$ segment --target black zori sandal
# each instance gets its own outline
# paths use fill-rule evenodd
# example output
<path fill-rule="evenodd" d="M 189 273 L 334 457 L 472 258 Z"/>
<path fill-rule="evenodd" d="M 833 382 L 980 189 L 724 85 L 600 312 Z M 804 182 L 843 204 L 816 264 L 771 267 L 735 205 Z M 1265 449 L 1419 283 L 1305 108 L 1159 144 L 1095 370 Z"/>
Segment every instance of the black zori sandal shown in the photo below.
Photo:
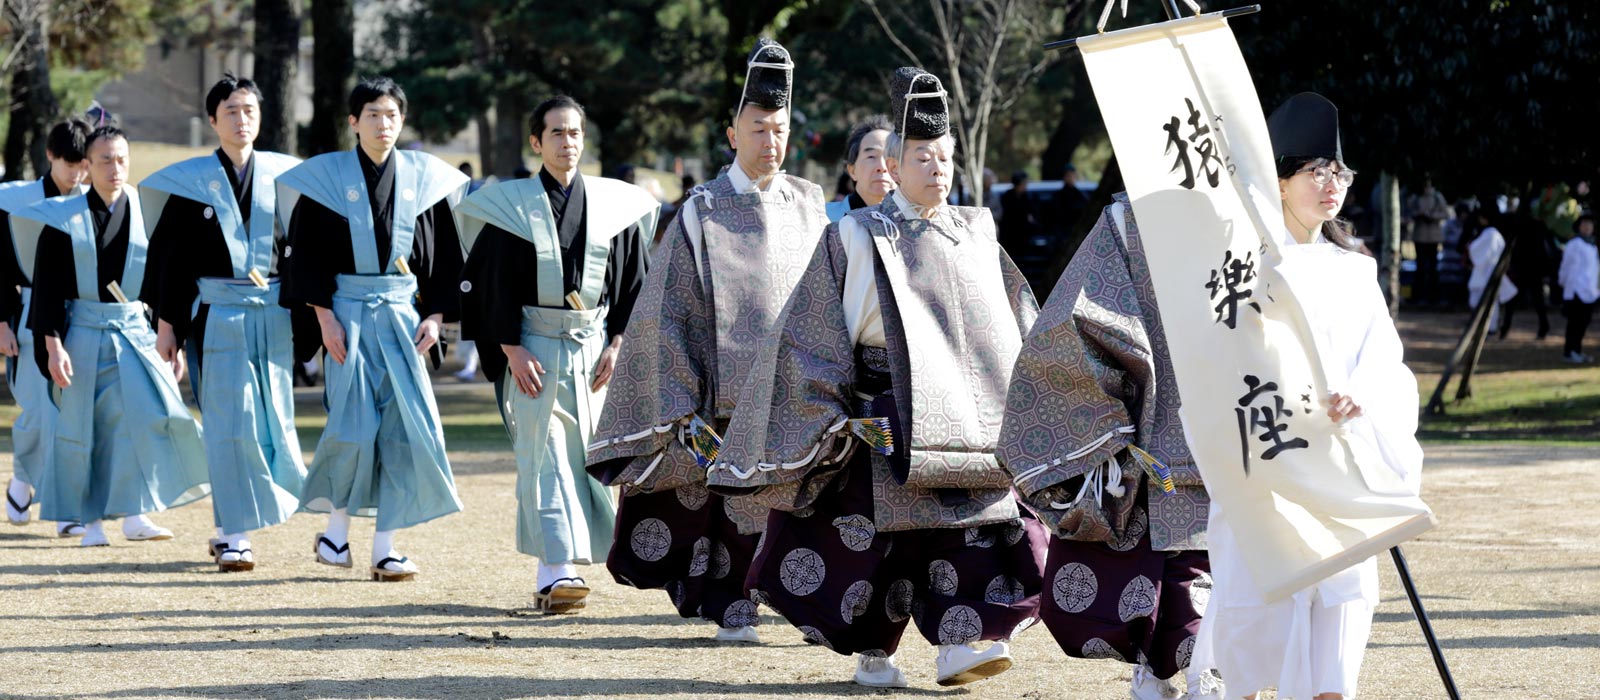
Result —
<path fill-rule="evenodd" d="M 401 557 L 397 559 L 392 557 L 386 557 L 370 568 L 373 581 L 394 582 L 411 580 L 418 572 L 413 564 L 409 565 L 409 557 Z M 390 564 L 394 564 L 398 568 L 390 568 Z"/>
<path fill-rule="evenodd" d="M 325 546 L 335 554 L 347 554 L 349 549 L 348 542 L 341 546 L 337 546 L 322 533 L 318 533 L 313 547 L 317 563 L 343 568 L 353 568 L 352 562 L 348 558 L 342 562 L 326 558 L 322 553 L 322 547 Z"/>
<path fill-rule="evenodd" d="M 17 526 L 23 526 L 31 523 L 31 515 L 30 510 L 35 502 L 30 494 L 28 504 L 19 504 L 7 490 L 6 499 L 8 507 L 7 518 L 10 524 Z M 13 518 L 13 512 L 19 515 Z"/>

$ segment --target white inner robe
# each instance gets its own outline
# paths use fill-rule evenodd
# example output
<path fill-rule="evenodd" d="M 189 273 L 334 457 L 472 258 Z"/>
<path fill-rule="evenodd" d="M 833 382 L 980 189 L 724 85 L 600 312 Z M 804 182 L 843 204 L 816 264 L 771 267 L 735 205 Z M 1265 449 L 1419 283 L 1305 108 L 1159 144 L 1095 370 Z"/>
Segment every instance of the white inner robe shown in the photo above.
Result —
<path fill-rule="evenodd" d="M 1227 518 L 1214 499 L 1209 510 L 1209 548 L 1214 590 L 1197 639 L 1196 664 L 1218 668 L 1227 686 L 1227 698 L 1243 698 L 1266 688 L 1277 687 L 1279 699 L 1309 700 L 1325 692 L 1355 698 L 1360 668 L 1379 596 L 1376 558 L 1371 558 L 1273 604 L 1263 604 Z M 1403 347 L 1375 279 L 1328 275 L 1327 284 L 1301 301 L 1329 373 L 1329 390 L 1353 397 L 1365 415 L 1346 421 L 1347 430 L 1371 443 L 1414 494 L 1420 490 L 1423 453 L 1416 439 L 1418 393 L 1415 378 L 1402 361 Z"/>
<path fill-rule="evenodd" d="M 1473 267 L 1468 281 L 1469 305 L 1475 309 L 1488 285 L 1494 269 L 1506 247 L 1505 239 L 1496 228 L 1491 226 L 1484 229 L 1469 245 L 1468 255 Z M 1491 309 L 1488 324 L 1490 328 L 1496 327 L 1499 306 L 1517 295 L 1517 288 L 1507 275 L 1501 281 L 1495 302 Z"/>

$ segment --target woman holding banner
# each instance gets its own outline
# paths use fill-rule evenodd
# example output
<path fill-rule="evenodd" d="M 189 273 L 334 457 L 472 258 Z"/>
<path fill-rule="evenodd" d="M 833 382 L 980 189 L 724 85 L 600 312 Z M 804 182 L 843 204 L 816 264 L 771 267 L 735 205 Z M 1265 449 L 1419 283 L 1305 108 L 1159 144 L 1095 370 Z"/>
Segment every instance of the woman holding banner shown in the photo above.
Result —
<path fill-rule="evenodd" d="M 1336 106 L 1318 94 L 1304 92 L 1289 99 L 1267 119 L 1277 165 L 1284 222 L 1294 244 L 1283 246 L 1285 258 L 1304 256 L 1319 273 L 1294 283 L 1329 379 L 1328 417 L 1351 435 L 1371 445 L 1414 495 L 1420 489 L 1421 449 L 1415 438 L 1418 398 L 1415 379 L 1402 362 L 1402 345 L 1378 287 L 1373 260 L 1356 252 L 1360 247 L 1337 217 L 1355 174 L 1343 161 Z M 1280 699 L 1331 700 L 1353 697 L 1378 598 L 1376 559 L 1370 558 L 1276 602 L 1266 603 L 1252 578 L 1227 511 L 1213 498 L 1209 515 L 1210 555 L 1215 587 L 1201 630 L 1197 659 L 1212 653 L 1233 697 L 1254 699 L 1256 690 L 1276 686 Z"/>

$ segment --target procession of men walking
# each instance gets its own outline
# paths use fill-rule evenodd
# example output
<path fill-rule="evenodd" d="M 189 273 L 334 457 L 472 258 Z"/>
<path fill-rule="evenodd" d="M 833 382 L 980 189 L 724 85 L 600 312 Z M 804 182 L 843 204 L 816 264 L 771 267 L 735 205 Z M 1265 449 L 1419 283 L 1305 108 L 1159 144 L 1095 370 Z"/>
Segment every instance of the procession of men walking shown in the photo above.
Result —
<path fill-rule="evenodd" d="M 780 43 L 762 38 L 748 55 L 743 89 L 724 126 L 734 163 L 687 195 L 656 246 L 657 199 L 629 182 L 582 174 L 587 119 L 582 100 L 558 94 L 538 103 L 526 128 L 539 173 L 467 192 L 468 178 L 433 156 L 397 147 L 411 105 L 402 86 L 385 77 L 361 79 L 347 100 L 356 147 L 303 160 L 254 149 L 263 95 L 251 80 L 229 75 L 211 88 L 204 108 L 221 147 L 129 184 L 130 134 L 68 121 L 51 133 L 49 174 L 1 191 L 1 342 L 19 407 L 7 516 L 21 526 L 37 514 L 86 547 L 110 546 L 105 522 L 120 520 L 127 541 L 183 538 L 149 517 L 210 496 L 214 519 L 206 550 L 220 572 L 274 571 L 252 544 L 301 510 L 328 516 L 307 557 L 329 567 L 356 568 L 351 519 L 375 519 L 366 576 L 381 583 L 451 575 L 397 540 L 401 531 L 463 510 L 428 367 L 439 368 L 445 323 L 477 343 L 516 464 L 515 550 L 538 561 L 526 591 L 539 613 L 586 614 L 601 565 L 619 584 L 660 591 L 681 617 L 707 620 L 723 645 L 760 644 L 761 607 L 777 612 L 817 648 L 853 658 L 857 685 L 905 688 L 916 674 L 896 654 L 910 625 L 936 650 L 930 677 L 944 687 L 983 681 L 1013 668 L 1012 642 L 1040 622 L 1067 656 L 1127 663 L 1134 699 L 1250 697 L 1268 687 L 1301 700 L 1353 698 L 1377 598 L 1375 563 L 1363 555 L 1283 595 L 1265 595 L 1250 547 L 1253 512 L 1214 495 L 1178 392 L 1184 364 L 1157 303 L 1159 255 L 1139 232 L 1150 202 L 1121 194 L 1106 208 L 1043 306 L 1005 250 L 987 209 L 951 204 L 956 144 L 948 92 L 939 75 L 909 66 L 888 73 L 883 109 L 852 133 L 850 174 L 861 186 L 842 206 L 825 206 L 821 187 L 784 171 L 803 65 Z M 1416 389 L 1370 269 L 1337 216 L 1356 173 L 1344 160 L 1338 108 L 1318 94 L 1300 93 L 1276 108 L 1263 124 L 1276 171 L 1278 220 L 1264 222 L 1289 260 L 1317 259 L 1322 276 L 1295 278 L 1304 323 L 1340 379 L 1301 394 L 1305 420 L 1370 446 L 1398 498 L 1418 495 L 1422 453 L 1415 437 Z M 292 369 L 322 351 L 328 423 L 306 464 L 295 426 Z M 1252 437 L 1268 443 L 1295 414 L 1278 406 L 1239 414 L 1248 472 Z M 1242 262 L 1222 281 L 1244 300 Z M 186 378 L 199 404 L 198 421 L 181 399 Z M 1252 398 L 1269 386 L 1248 375 Z"/>

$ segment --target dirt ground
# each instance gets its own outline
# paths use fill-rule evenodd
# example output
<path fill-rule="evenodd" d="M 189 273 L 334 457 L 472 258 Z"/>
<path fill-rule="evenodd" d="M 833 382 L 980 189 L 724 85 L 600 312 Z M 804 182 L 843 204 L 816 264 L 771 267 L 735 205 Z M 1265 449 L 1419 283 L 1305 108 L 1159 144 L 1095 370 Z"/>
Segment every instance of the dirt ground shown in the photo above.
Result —
<path fill-rule="evenodd" d="M 162 543 L 126 543 L 112 527 L 113 547 L 84 550 L 38 523 L 22 528 L 0 526 L 0 698 L 519 698 L 523 697 L 804 698 L 856 696 L 1089 699 L 1127 698 L 1127 666 L 1068 659 L 1040 627 L 1024 633 L 1013 647 L 1018 666 L 1002 676 L 960 689 L 939 689 L 933 682 L 933 650 L 918 638 L 908 639 L 899 657 L 914 687 L 901 691 L 870 690 L 850 685 L 851 661 L 802 642 L 798 633 L 768 613 L 759 646 L 718 646 L 705 623 L 678 619 L 663 594 L 619 587 L 597 566 L 587 570 L 595 589 L 590 610 L 577 616 L 546 617 L 528 611 L 534 566 L 513 550 L 514 467 L 507 452 L 474 450 L 453 454 L 465 512 L 402 533 L 399 545 L 424 568 L 418 581 L 399 584 L 369 583 L 361 573 L 316 565 L 309 548 L 324 519 L 306 513 L 255 538 L 260 564 L 253 573 L 219 574 L 203 552 L 211 524 L 207 501 L 156 516 L 179 537 Z M 1405 548 L 1465 698 L 1595 698 L 1600 682 L 1600 550 L 1583 525 L 1600 496 L 1600 449 L 1488 444 L 1433 446 L 1424 494 L 1440 516 L 1441 526 Z M 1444 698 L 1444 692 L 1391 566 L 1384 564 L 1383 598 L 1362 680 L 1367 698 Z M 370 520 L 357 523 L 352 549 L 364 553 L 371 536 Z M 9 473 L 8 454 L 0 458 L 0 474 Z"/>

